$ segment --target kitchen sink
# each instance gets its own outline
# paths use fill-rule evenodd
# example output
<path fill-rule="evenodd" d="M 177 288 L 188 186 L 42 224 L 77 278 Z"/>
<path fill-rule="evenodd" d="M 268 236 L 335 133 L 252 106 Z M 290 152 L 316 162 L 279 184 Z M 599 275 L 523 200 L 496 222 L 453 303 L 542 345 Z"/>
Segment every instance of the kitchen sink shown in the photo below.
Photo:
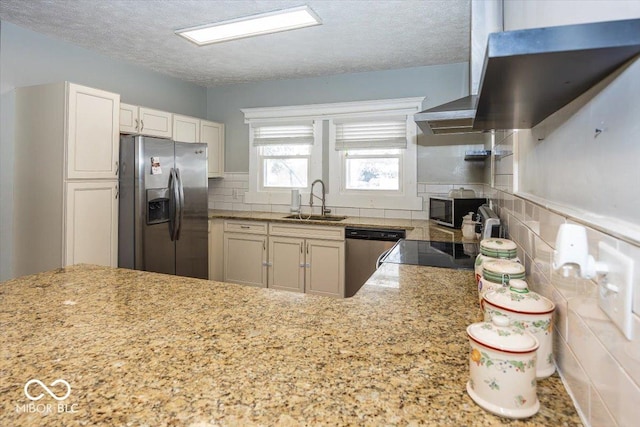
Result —
<path fill-rule="evenodd" d="M 310 216 L 302 214 L 303 215 L 296 214 L 288 215 L 283 218 L 290 219 L 294 219 L 303 221 L 307 220 L 308 221 L 341 221 L 347 218 L 346 216 L 326 215 L 312 215 Z"/>

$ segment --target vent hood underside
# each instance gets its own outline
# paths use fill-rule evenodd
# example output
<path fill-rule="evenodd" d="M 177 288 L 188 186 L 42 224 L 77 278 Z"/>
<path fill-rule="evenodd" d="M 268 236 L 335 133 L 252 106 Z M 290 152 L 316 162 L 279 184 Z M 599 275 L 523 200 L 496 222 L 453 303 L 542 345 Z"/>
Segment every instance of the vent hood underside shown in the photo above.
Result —
<path fill-rule="evenodd" d="M 490 34 L 484 63 L 479 96 L 470 96 L 415 114 L 414 120 L 426 134 L 478 132 L 494 129 L 523 129 L 533 127 L 553 113 L 569 103 L 640 53 L 640 19 L 571 25 L 494 33 Z"/>

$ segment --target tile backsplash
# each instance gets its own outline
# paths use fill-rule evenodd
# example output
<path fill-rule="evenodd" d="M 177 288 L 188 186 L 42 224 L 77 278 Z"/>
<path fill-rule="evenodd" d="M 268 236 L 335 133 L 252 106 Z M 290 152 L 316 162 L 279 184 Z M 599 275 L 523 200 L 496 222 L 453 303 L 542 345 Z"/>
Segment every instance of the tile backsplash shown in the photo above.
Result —
<path fill-rule="evenodd" d="M 224 179 L 209 179 L 209 209 L 248 211 L 275 212 L 289 213 L 289 205 L 280 205 L 252 204 L 244 202 L 244 193 L 248 191 L 249 173 L 225 173 Z M 475 190 L 481 198 L 484 194 L 485 184 L 451 183 L 417 183 L 417 195 L 423 199 L 423 210 L 403 210 L 348 207 L 328 207 L 332 209 L 332 214 L 356 217 L 369 217 L 415 219 L 428 219 L 428 207 L 429 196 L 447 194 L 450 190 L 461 187 Z M 303 197 L 302 206 L 307 205 Z"/>
<path fill-rule="evenodd" d="M 518 255 L 525 263 L 529 285 L 535 291 L 552 300 L 556 305 L 554 325 L 554 350 L 557 367 L 586 425 L 597 426 L 624 426 L 637 425 L 637 407 L 640 402 L 640 288 L 640 246 L 589 226 L 581 218 L 559 213 L 545 207 L 538 203 L 514 194 L 513 147 L 513 134 L 505 133 L 496 137 L 494 164 L 494 184 L 485 190 L 504 226 L 506 236 L 518 244 Z M 598 306 L 599 287 L 596 281 L 572 277 L 566 278 L 552 269 L 552 257 L 558 228 L 565 223 L 578 223 L 587 229 L 589 252 L 597 258 L 599 242 L 605 242 L 635 260 L 633 283 L 636 301 L 633 318 L 634 335 L 632 340 L 627 340 L 621 332 Z"/>

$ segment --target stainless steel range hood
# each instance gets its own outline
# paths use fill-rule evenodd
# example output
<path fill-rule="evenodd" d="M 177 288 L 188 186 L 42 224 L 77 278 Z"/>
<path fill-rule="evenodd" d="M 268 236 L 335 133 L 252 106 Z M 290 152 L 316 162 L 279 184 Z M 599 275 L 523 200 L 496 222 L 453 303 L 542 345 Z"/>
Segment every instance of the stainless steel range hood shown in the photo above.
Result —
<path fill-rule="evenodd" d="M 511 31 L 490 34 L 482 74 L 480 91 L 477 99 L 471 96 L 417 113 L 414 117 L 423 132 L 436 134 L 474 132 L 493 129 L 520 129 L 533 127 L 583 93 L 640 53 L 640 19 L 625 20 Z"/>
<path fill-rule="evenodd" d="M 415 114 L 414 119 L 416 123 L 425 134 L 453 134 L 479 132 L 473 129 L 473 121 L 476 113 L 477 99 L 477 95 L 470 95 L 450 102 Z"/>

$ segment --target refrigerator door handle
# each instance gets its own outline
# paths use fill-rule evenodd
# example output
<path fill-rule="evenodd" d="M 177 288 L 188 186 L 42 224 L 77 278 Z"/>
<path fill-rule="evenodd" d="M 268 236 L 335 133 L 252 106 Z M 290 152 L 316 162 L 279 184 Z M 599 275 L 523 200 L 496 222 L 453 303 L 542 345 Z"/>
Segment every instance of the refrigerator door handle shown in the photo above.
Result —
<path fill-rule="evenodd" d="M 175 240 L 179 240 L 180 236 L 180 232 L 182 227 L 184 214 L 184 190 L 180 173 L 180 171 L 177 167 L 175 173 L 176 173 L 179 197 L 178 202 L 178 210 L 177 215 L 178 221 L 176 229 L 176 235 Z"/>
<path fill-rule="evenodd" d="M 171 194 L 170 215 L 170 237 L 172 241 L 175 241 L 178 227 L 178 212 L 179 196 L 177 175 L 176 174 L 175 169 L 171 168 L 170 173 L 170 190 Z"/>

